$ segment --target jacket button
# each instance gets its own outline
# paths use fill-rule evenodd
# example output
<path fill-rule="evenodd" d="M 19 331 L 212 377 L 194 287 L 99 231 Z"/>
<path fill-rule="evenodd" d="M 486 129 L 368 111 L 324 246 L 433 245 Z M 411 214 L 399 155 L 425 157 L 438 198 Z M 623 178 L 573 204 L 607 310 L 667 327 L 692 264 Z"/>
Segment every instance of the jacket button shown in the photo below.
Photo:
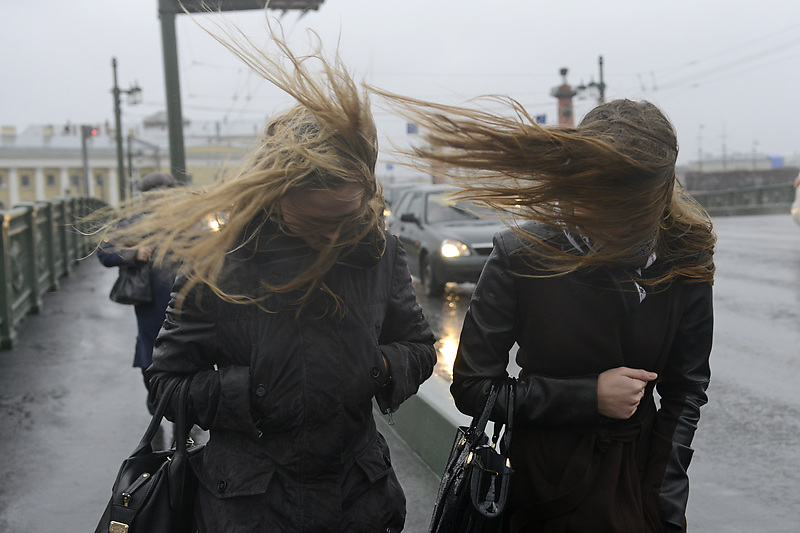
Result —
<path fill-rule="evenodd" d="M 217 488 L 218 492 L 223 492 L 225 491 L 227 487 L 227 482 L 224 480 L 222 480 L 218 482 Z"/>
<path fill-rule="evenodd" d="M 371 374 L 373 378 L 377 378 L 380 376 L 380 372 L 378 368 L 377 367 L 373 367 L 371 370 Z"/>
<path fill-rule="evenodd" d="M 267 389 L 265 385 L 261 384 L 259 384 L 256 388 L 255 395 L 260 398 L 265 396 L 267 393 Z"/>

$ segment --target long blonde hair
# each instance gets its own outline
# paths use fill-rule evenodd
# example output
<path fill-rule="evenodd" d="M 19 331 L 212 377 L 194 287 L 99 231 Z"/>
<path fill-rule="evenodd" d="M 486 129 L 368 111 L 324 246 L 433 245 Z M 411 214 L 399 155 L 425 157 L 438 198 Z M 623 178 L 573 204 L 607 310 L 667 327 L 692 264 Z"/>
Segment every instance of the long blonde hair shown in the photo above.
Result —
<path fill-rule="evenodd" d="M 296 301 L 301 308 L 320 289 L 336 298 L 321 279 L 342 254 L 370 235 L 378 234 L 384 202 L 374 172 L 377 156 L 377 135 L 366 92 L 360 90 L 337 56 L 331 61 L 323 57 L 319 37 L 313 34 L 315 48 L 312 53 L 299 57 L 292 53 L 281 35 L 269 34 L 278 53 L 263 51 L 238 30 L 223 29 L 223 35 L 208 32 L 265 79 L 292 96 L 298 102 L 290 109 L 272 118 L 266 125 L 257 146 L 243 163 L 218 181 L 204 188 L 178 188 L 160 192 L 148 200 L 145 213 L 139 213 L 141 207 L 135 200 L 124 204 L 108 226 L 108 238 L 132 248 L 150 246 L 155 247 L 154 260 L 177 262 L 188 279 L 179 298 L 179 305 L 186 293 L 197 284 L 204 284 L 223 299 L 237 303 L 257 302 L 255 295 L 231 293 L 220 281 L 228 252 L 258 236 L 268 220 L 283 228 L 280 204 L 282 198 L 298 191 L 331 190 L 346 185 L 356 185 L 361 192 L 361 209 L 347 220 L 338 222 L 339 237 L 317 254 L 314 261 L 290 280 L 281 282 L 262 281 L 262 286 L 272 292 L 285 293 L 300 290 L 302 294 Z M 207 222 L 221 220 L 218 231 L 209 230 Z M 319 67 L 320 73 L 311 72 L 311 65 Z M 376 247 L 384 242 L 374 238 Z M 122 219 L 131 223 L 118 225 Z"/>
<path fill-rule="evenodd" d="M 372 87 L 373 91 L 387 99 L 390 105 L 422 128 L 427 143 L 401 151 L 412 159 L 412 166 L 440 175 L 459 185 L 458 198 L 483 202 L 506 213 L 510 219 L 539 222 L 582 235 L 603 244 L 587 255 L 571 253 L 517 226 L 535 263 L 551 274 L 560 275 L 582 268 L 603 265 L 638 266 L 643 252 L 654 252 L 667 268 L 645 282 L 654 285 L 680 277 L 695 282 L 714 282 L 713 251 L 715 240 L 709 215 L 683 191 L 674 173 L 679 144 L 672 124 L 654 104 L 645 101 L 615 100 L 592 109 L 577 127 L 542 127 L 518 103 L 508 98 L 488 97 L 509 106 L 512 118 L 472 108 L 436 104 L 401 96 Z"/>

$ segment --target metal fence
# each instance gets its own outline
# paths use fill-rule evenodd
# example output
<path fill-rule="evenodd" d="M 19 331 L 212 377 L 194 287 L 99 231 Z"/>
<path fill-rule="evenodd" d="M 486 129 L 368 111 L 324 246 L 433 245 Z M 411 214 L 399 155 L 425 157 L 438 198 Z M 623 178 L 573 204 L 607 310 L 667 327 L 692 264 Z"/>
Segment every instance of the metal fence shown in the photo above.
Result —
<path fill-rule="evenodd" d="M 793 184 L 789 182 L 784 184 L 760 186 L 719 191 L 697 192 L 690 193 L 712 216 L 772 214 L 784 213 L 789 214 L 790 207 L 795 195 Z"/>
<path fill-rule="evenodd" d="M 39 312 L 44 294 L 58 289 L 60 279 L 70 274 L 77 261 L 91 253 L 95 244 L 82 219 L 107 204 L 95 198 L 76 197 L 55 199 L 47 202 L 23 203 L 3 213 L 3 224 L 0 233 L 0 349 L 10 349 L 17 338 L 16 328 L 26 315 Z"/>

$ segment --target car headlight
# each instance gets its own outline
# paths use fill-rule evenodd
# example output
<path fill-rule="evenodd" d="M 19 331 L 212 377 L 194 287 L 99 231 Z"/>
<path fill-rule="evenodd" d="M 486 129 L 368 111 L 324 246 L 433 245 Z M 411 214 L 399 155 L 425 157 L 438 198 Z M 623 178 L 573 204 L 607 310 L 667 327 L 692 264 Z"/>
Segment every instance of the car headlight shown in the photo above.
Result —
<path fill-rule="evenodd" d="M 440 252 L 443 257 L 448 258 L 468 256 L 472 254 L 467 245 L 457 240 L 446 239 L 441 242 Z"/>
<path fill-rule="evenodd" d="M 214 215 L 207 215 L 204 225 L 205 229 L 215 232 L 221 231 L 220 230 L 225 221 L 225 217 L 224 214 L 219 214 Z"/>

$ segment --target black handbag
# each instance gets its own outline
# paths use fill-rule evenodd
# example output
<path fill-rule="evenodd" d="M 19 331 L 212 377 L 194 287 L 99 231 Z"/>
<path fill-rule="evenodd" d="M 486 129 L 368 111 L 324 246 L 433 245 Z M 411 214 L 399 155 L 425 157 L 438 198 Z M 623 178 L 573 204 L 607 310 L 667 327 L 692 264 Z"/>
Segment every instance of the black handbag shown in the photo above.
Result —
<path fill-rule="evenodd" d="M 171 450 L 153 451 L 152 442 L 161 423 L 166 405 L 178 386 L 172 387 L 162 399 L 141 441 L 133 452 L 122 464 L 112 489 L 112 495 L 96 529 L 95 533 L 192 533 L 192 518 L 197 487 L 197 480 L 192 469 L 188 465 L 188 459 L 203 451 L 205 445 L 196 445 L 187 437 L 189 429 L 186 422 L 189 387 L 191 379 L 180 382 L 179 402 L 176 426 L 176 442 Z"/>
<path fill-rule="evenodd" d="M 428 533 L 477 533 L 500 532 L 503 525 L 503 515 L 508 496 L 512 472 L 509 452 L 513 423 L 513 413 L 515 386 L 516 379 L 509 377 L 504 385 L 507 389 L 507 417 L 504 424 L 495 422 L 491 442 L 485 431 L 486 425 L 500 389 L 497 384 L 493 385 L 486 404 L 480 416 L 474 417 L 469 427 L 463 426 L 459 427 L 442 477 Z M 499 443 L 501 430 L 504 436 Z"/>
<path fill-rule="evenodd" d="M 121 265 L 119 268 L 119 275 L 112 288 L 109 296 L 112 301 L 122 304 L 130 305 L 134 305 L 153 302 L 153 298 L 151 286 L 151 270 L 150 263 L 144 263 L 140 265 Z"/>

